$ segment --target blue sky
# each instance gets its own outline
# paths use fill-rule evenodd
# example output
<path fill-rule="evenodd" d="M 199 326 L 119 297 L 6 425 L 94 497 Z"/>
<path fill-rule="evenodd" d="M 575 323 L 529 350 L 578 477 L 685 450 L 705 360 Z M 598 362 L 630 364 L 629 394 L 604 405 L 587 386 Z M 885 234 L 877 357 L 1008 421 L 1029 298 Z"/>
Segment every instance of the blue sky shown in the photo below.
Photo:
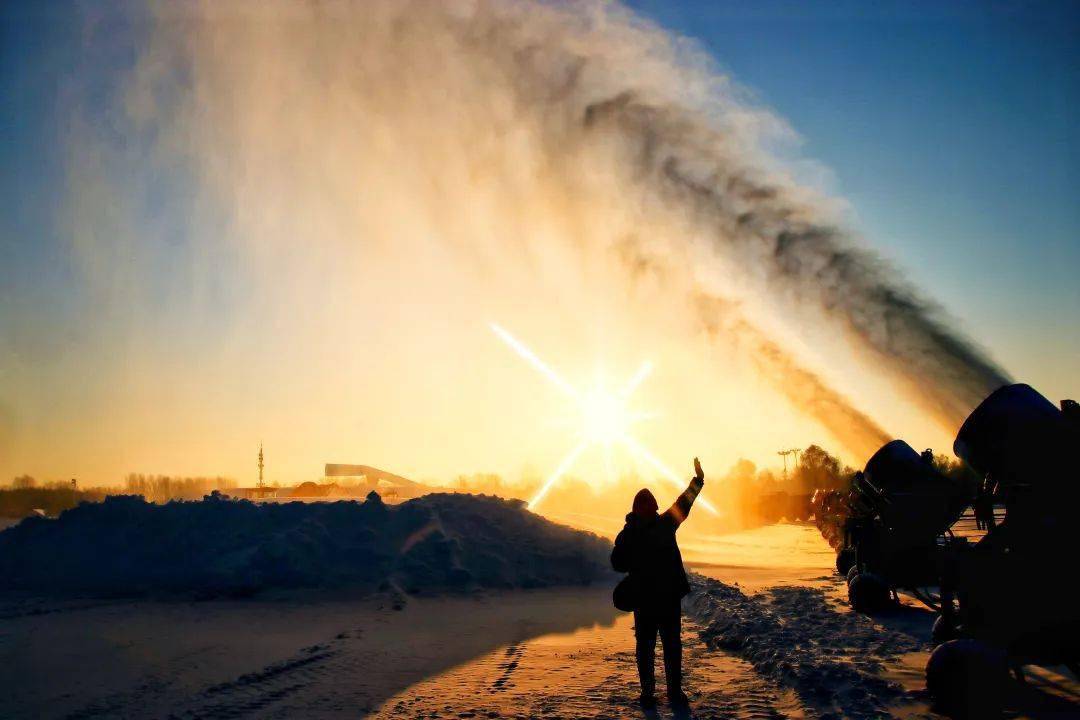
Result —
<path fill-rule="evenodd" d="M 92 103 L 95 114 L 109 105 L 121 70 L 129 69 L 136 56 L 136 37 L 127 3 L 110 6 L 46 1 L 6 3 L 0 10 L 0 192 L 7 201 L 0 223 L 0 330 L 4 330 L 9 350 L 28 355 L 34 351 L 63 352 L 63 334 L 73 332 L 71 325 L 81 308 L 80 279 L 72 261 L 70 239 L 64 227 L 64 206 L 69 200 L 65 137 L 70 137 L 74 103 Z M 88 327 L 74 332 L 93 332 Z M 102 42 L 105 31 L 110 42 Z"/>
<path fill-rule="evenodd" d="M 1067 2 L 796 2 L 769 0 L 754 2 L 675 2 L 636 0 L 628 4 L 666 28 L 699 41 L 725 71 L 790 123 L 803 140 L 802 153 L 832 169 L 834 191 L 850 200 L 863 233 L 964 324 L 965 329 L 1019 379 L 1034 384 L 1051 397 L 1076 391 L 1080 367 L 1080 203 L 1080 137 L 1076 132 L 1080 100 L 1080 4 Z"/>
<path fill-rule="evenodd" d="M 64 152 L 61 140 L 65 117 L 62 108 L 65 83 L 77 72 L 82 20 L 75 12 L 64 12 L 58 3 L 43 3 L 39 5 L 8 3 L 0 12 L 0 192 L 5 199 L 5 210 L 0 215 L 0 296 L 7 307 L 0 311 L 0 322 L 16 306 L 27 308 L 45 303 L 64 305 L 64 289 L 70 269 L 66 260 L 67 249 L 55 221 L 57 209 L 66 198 Z"/>

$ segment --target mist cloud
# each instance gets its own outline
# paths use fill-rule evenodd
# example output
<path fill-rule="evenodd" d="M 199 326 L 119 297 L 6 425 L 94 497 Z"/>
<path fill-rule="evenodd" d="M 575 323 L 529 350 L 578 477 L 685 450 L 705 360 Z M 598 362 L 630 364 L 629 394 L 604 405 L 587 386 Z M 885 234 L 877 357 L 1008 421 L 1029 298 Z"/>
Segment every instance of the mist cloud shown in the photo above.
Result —
<path fill-rule="evenodd" d="M 296 427 L 312 427 L 354 395 L 388 413 L 407 390 L 361 386 L 380 352 L 390 352 L 403 335 L 429 335 L 386 362 L 401 374 L 442 341 L 447 319 L 483 308 L 475 318 L 550 315 L 574 319 L 586 302 L 624 316 L 622 323 L 682 332 L 688 343 L 703 332 L 748 354 L 760 374 L 799 410 L 824 425 L 858 455 L 887 437 L 879 425 L 748 318 L 789 309 L 852 341 L 868 374 L 884 373 L 948 428 L 1007 377 L 940 309 L 843 225 L 836 200 L 803 183 L 775 149 L 792 138 L 783 120 L 754 104 L 696 48 L 609 2 L 364 2 L 166 3 L 152 7 L 148 36 L 139 39 L 134 67 L 111 85 L 102 114 L 97 90 L 70 127 L 71 233 L 95 314 L 119 319 L 130 332 L 112 340 L 142 355 L 118 371 L 137 419 L 164 403 L 223 387 L 221 403 L 250 409 L 246 423 L 276 413 Z M 631 302 L 638 273 L 652 262 L 665 266 L 661 284 Z M 734 323 L 708 314 L 731 300 L 756 309 Z M 221 379 L 250 362 L 251 370 L 227 383 Z M 176 472 L 219 472 L 217 468 L 184 468 Z M 161 366 L 183 381 L 162 380 Z M 180 423 L 174 434 L 197 431 Z"/>
<path fill-rule="evenodd" d="M 763 378 L 779 390 L 793 406 L 824 426 L 842 446 L 858 458 L 868 458 L 892 437 L 869 416 L 854 406 L 850 400 L 827 384 L 820 376 L 803 366 L 777 343 L 769 338 L 739 315 L 738 308 L 723 300 L 701 296 L 698 303 L 703 325 L 710 336 L 717 341 L 735 345 L 749 358 Z"/>

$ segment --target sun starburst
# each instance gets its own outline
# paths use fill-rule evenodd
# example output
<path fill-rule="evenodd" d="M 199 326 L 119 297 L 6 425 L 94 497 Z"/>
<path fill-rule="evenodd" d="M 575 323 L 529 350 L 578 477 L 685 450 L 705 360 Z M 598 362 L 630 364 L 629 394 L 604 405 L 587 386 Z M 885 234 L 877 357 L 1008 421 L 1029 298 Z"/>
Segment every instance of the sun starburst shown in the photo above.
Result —
<path fill-rule="evenodd" d="M 566 381 L 524 344 L 499 325 L 493 323 L 489 326 L 497 336 L 534 368 L 574 402 L 577 415 L 575 420 L 579 425 L 579 441 L 562 460 L 529 502 L 529 507 L 534 510 L 552 488 L 572 467 L 583 452 L 591 446 L 598 445 L 604 449 L 606 464 L 611 475 L 611 448 L 616 445 L 623 446 L 635 459 L 645 463 L 674 485 L 681 486 L 684 481 L 630 434 L 631 427 L 638 421 L 654 417 L 653 413 L 632 410 L 629 403 L 631 397 L 652 372 L 653 365 L 646 361 L 621 390 L 613 391 L 606 382 L 599 380 L 583 393 Z M 715 508 L 702 498 L 699 503 L 713 514 L 718 514 Z"/>

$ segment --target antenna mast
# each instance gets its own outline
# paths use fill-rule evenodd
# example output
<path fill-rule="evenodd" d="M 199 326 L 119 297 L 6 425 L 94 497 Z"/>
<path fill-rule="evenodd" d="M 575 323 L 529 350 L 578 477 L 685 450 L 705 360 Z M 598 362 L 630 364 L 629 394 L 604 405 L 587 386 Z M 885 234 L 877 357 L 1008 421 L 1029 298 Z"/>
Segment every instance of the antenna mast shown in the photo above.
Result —
<path fill-rule="evenodd" d="M 260 444 L 258 458 L 258 480 L 257 487 L 261 489 L 264 488 L 264 460 L 263 445 L 261 441 Z"/>

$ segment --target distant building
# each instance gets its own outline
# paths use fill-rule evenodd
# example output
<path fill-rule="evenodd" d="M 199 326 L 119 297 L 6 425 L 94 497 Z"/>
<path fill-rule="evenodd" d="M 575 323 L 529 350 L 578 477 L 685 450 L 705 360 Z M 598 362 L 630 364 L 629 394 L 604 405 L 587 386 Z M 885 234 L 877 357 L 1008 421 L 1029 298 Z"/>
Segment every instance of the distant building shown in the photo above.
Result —
<path fill-rule="evenodd" d="M 327 463 L 325 467 L 324 475 L 320 482 L 306 481 L 294 487 L 276 487 L 264 486 L 233 488 L 222 492 L 230 497 L 268 502 L 362 500 L 373 490 L 387 503 L 396 503 L 432 492 L 433 488 L 398 475 L 365 465 Z"/>
<path fill-rule="evenodd" d="M 388 503 L 398 502 L 417 497 L 432 492 L 430 487 L 395 474 L 387 472 L 371 466 L 352 464 L 344 464 L 326 463 L 323 477 L 329 483 L 340 483 L 350 489 L 360 491 L 364 497 L 369 491 L 375 491 Z"/>
<path fill-rule="evenodd" d="M 274 487 L 263 486 L 261 487 L 240 487 L 221 490 L 222 494 L 232 497 L 244 499 L 257 500 L 267 499 L 276 497 L 282 489 Z"/>

